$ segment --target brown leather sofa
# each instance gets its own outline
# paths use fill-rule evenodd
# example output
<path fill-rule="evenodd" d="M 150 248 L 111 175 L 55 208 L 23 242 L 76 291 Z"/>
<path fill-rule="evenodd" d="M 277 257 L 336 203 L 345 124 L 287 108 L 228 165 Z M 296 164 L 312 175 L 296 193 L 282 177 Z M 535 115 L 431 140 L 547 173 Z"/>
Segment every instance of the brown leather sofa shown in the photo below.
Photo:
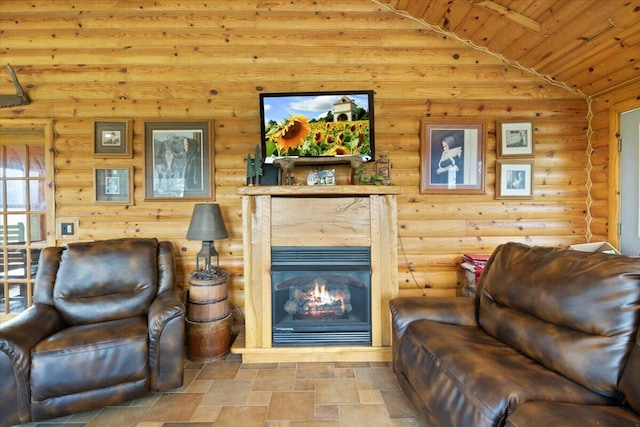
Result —
<path fill-rule="evenodd" d="M 130 238 L 124 239 L 74 243 L 61 247 L 50 247 L 43 250 L 35 283 L 33 305 L 13 319 L 0 325 L 0 426 L 43 420 L 132 400 L 154 391 L 168 390 L 182 385 L 184 364 L 183 358 L 185 309 L 175 289 L 175 261 L 171 243 L 153 239 Z"/>
<path fill-rule="evenodd" d="M 393 324 L 393 369 L 402 388 L 429 426 L 508 426 L 513 427 L 566 426 L 640 426 L 640 258 L 507 243 L 497 248 L 488 261 L 478 286 L 478 295 L 475 299 L 458 297 L 446 298 L 398 297 L 390 302 Z"/>

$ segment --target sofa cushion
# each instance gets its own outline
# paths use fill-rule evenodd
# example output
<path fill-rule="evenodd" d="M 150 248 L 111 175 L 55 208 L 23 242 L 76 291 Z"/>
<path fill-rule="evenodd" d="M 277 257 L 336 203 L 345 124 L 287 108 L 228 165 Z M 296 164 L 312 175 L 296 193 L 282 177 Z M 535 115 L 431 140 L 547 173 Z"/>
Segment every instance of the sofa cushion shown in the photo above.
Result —
<path fill-rule="evenodd" d="M 548 426 L 579 427 L 630 426 L 640 426 L 640 416 L 620 406 L 608 406 L 586 405 L 541 401 L 526 403 L 518 407 L 508 418 L 505 427 L 533 427 Z"/>
<path fill-rule="evenodd" d="M 147 314 L 151 302 L 157 293 L 158 285 L 158 243 L 156 239 L 119 239 L 106 241 L 69 243 L 62 252 L 60 263 L 53 290 L 53 302 L 63 318 L 69 325 L 75 325 L 100 322 Z"/>
<path fill-rule="evenodd" d="M 615 394 L 619 378 L 635 340 L 640 312 L 640 259 L 622 256 L 543 247 L 531 247 L 516 243 L 508 243 L 495 250 L 482 278 L 479 314 L 479 322 L 482 328 L 499 340 L 520 351 L 547 367 L 591 389 L 602 393 Z"/>
<path fill-rule="evenodd" d="M 624 395 L 626 401 L 632 409 L 639 413 L 640 413 L 640 331 L 639 329 L 635 344 L 628 360 L 619 383 L 619 389 Z"/>
<path fill-rule="evenodd" d="M 31 352 L 31 400 L 36 401 L 43 401 L 49 398 L 109 387 L 119 384 L 147 379 L 149 368 L 147 321 L 144 316 L 107 322 L 70 327 L 50 336 L 36 345 Z"/>
<path fill-rule="evenodd" d="M 446 324 L 429 320 L 418 320 L 409 324 L 399 344 L 394 367 L 400 383 L 422 412 L 427 413 L 441 425 L 472 426 L 490 426 L 501 425 L 507 415 L 524 402 L 536 400 L 552 400 L 602 405 L 614 403 L 609 399 L 592 392 L 563 376 L 551 371 L 476 327 Z"/>

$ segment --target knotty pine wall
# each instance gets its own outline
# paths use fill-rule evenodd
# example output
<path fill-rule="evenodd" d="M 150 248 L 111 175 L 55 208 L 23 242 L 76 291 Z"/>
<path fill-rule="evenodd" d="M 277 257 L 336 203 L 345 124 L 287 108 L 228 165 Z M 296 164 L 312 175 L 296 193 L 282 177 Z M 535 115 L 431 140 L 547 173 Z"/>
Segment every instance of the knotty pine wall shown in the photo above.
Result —
<path fill-rule="evenodd" d="M 619 246 L 620 238 L 617 225 L 621 216 L 620 205 L 620 190 L 622 177 L 620 175 L 620 153 L 618 149 L 618 140 L 620 136 L 620 114 L 626 112 L 640 108 L 640 79 L 615 90 L 593 97 L 591 104 L 592 115 L 591 128 L 593 135 L 591 139 L 591 147 L 592 187 L 590 193 L 592 200 L 589 210 L 593 217 L 589 225 L 589 229 L 595 237 L 593 241 L 609 240 L 615 246 Z M 628 176 L 623 179 L 634 179 Z"/>
<path fill-rule="evenodd" d="M 463 253 L 488 253 L 505 241 L 561 247 L 585 241 L 587 187 L 586 101 L 574 93 L 504 64 L 498 59 L 422 27 L 417 23 L 383 10 L 369 0 L 181 1 L 3 1 L 0 13 L 0 56 L 2 93 L 11 93 L 5 64 L 12 63 L 31 100 L 30 106 L 0 109 L 0 119 L 25 118 L 55 118 L 55 213 L 58 220 L 78 221 L 76 240 L 88 240 L 133 236 L 166 238 L 175 244 L 180 282 L 186 282 L 200 244 L 185 239 L 194 201 L 144 201 L 144 122 L 160 120 L 212 119 L 215 124 L 215 202 L 221 204 L 231 238 L 216 242 L 222 267 L 230 272 L 229 288 L 231 301 L 243 308 L 241 201 L 235 190 L 245 182 L 245 159 L 260 139 L 258 94 L 265 92 L 375 89 L 376 151 L 388 154 L 393 164 L 392 182 L 403 190 L 398 198 L 400 238 L 398 258 L 401 293 L 417 293 L 417 287 L 441 289 L 461 286 L 463 278 L 459 265 Z M 473 118 L 486 123 L 486 195 L 424 195 L 419 193 L 419 123 L 424 116 Z M 524 119 L 534 121 L 535 156 L 534 199 L 508 201 L 495 199 L 496 120 Z M 129 166 L 135 167 L 135 204 L 125 208 L 94 204 L 92 175 L 94 167 Z M 124 160 L 92 158 L 92 120 L 107 118 L 133 119 L 133 158 Z M 598 227 L 595 238 L 606 239 L 606 227 Z"/>

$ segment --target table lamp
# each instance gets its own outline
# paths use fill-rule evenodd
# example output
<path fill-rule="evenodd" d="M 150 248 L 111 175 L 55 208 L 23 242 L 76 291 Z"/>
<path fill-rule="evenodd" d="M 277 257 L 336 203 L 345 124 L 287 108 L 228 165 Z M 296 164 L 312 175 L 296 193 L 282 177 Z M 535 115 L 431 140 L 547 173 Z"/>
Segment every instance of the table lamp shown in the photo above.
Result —
<path fill-rule="evenodd" d="M 224 239 L 228 238 L 228 233 L 226 229 L 219 205 L 210 203 L 195 204 L 188 231 L 186 236 L 188 240 L 198 240 L 202 241 L 202 247 L 196 258 L 198 271 L 207 274 L 214 274 L 218 269 L 219 261 L 219 257 L 214 245 L 214 240 Z M 214 268 L 211 261 L 211 257 L 216 257 L 216 265 Z"/>

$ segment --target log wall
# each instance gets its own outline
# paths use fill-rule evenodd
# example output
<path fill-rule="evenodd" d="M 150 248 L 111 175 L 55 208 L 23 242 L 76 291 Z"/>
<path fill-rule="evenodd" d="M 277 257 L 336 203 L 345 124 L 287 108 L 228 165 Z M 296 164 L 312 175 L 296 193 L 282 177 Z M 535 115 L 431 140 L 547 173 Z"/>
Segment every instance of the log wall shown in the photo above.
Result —
<path fill-rule="evenodd" d="M 12 63 L 32 102 L 28 106 L 0 110 L 0 120 L 55 118 L 55 214 L 58 221 L 77 221 L 77 240 L 87 240 L 133 236 L 166 238 L 175 244 L 181 283 L 195 266 L 195 256 L 201 243 L 185 240 L 194 201 L 144 201 L 144 125 L 146 121 L 212 119 L 215 127 L 215 200 L 222 207 L 231 238 L 216 242 L 222 267 L 230 272 L 229 289 L 231 301 L 243 308 L 243 266 L 241 200 L 235 189 L 245 183 L 245 159 L 260 139 L 258 95 L 264 92 L 374 89 L 375 95 L 376 152 L 387 153 L 393 164 L 392 183 L 403 190 L 398 199 L 399 244 L 398 269 L 401 293 L 418 293 L 427 286 L 436 290 L 459 287 L 464 278 L 459 266 L 463 253 L 490 253 L 500 242 L 513 241 L 558 247 L 585 241 L 587 186 L 587 104 L 580 96 L 504 64 L 497 58 L 427 30 L 415 22 L 383 10 L 368 0 L 235 1 L 211 0 L 206 2 L 141 0 L 134 2 L 53 1 L 3 1 L 0 16 L 0 64 Z M 420 119 L 460 117 L 486 122 L 486 195 L 427 195 L 419 193 Z M 533 200 L 495 200 L 496 120 L 528 119 L 534 122 L 535 158 Z M 93 158 L 93 120 L 108 118 L 133 119 L 133 158 L 121 160 Z M 93 167 L 134 166 L 134 205 L 123 208 L 94 204 Z M 595 167 L 594 235 L 606 236 L 606 172 Z M 5 68 L 0 73 L 4 93 L 11 93 Z"/>

